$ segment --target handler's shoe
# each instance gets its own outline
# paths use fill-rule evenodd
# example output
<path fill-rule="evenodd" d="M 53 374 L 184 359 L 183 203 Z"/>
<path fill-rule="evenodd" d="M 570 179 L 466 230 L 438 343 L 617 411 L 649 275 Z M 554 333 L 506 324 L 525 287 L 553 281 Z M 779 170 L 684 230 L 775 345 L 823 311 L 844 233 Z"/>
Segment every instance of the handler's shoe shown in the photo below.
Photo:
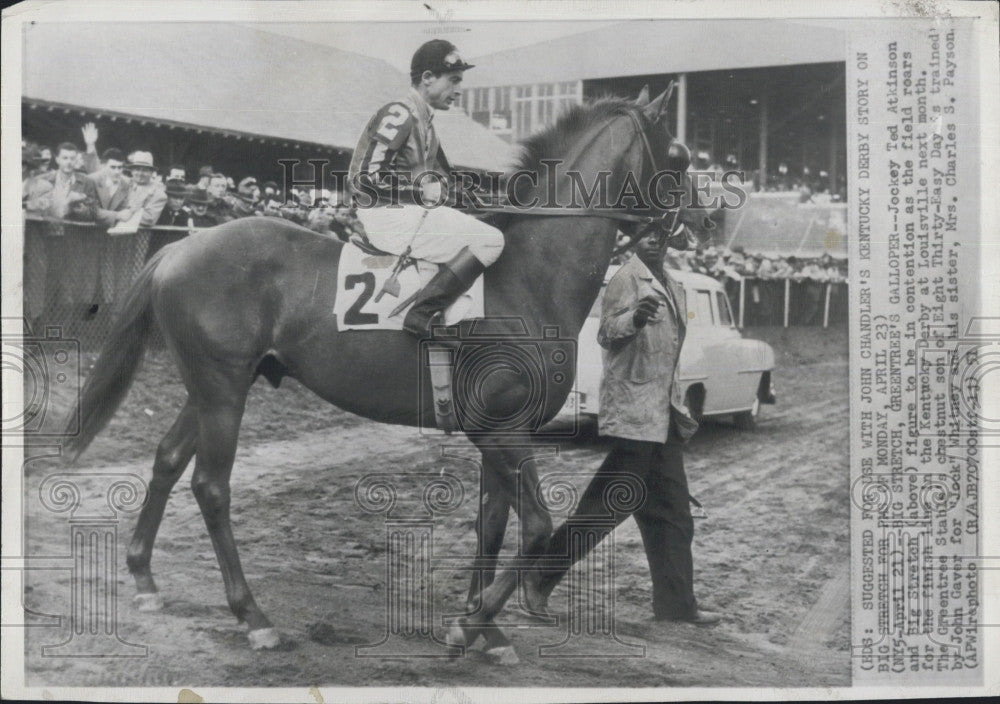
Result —
<path fill-rule="evenodd" d="M 479 260 L 467 248 L 463 248 L 453 259 L 442 265 L 437 273 L 420 292 L 415 303 L 407 313 L 403 323 L 404 330 L 421 338 L 432 337 L 433 325 L 443 323 L 444 311 L 469 289 L 485 268 Z"/>
<path fill-rule="evenodd" d="M 682 618 L 656 618 L 657 621 L 669 621 L 690 623 L 700 626 L 708 626 L 717 624 L 721 621 L 722 615 L 716 612 L 700 609 L 691 616 Z"/>

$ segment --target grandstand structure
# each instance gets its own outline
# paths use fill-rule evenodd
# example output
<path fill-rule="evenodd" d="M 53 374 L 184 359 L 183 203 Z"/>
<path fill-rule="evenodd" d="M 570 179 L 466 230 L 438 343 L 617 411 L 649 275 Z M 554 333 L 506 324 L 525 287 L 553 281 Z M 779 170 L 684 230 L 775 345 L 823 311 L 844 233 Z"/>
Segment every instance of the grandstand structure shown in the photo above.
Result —
<path fill-rule="evenodd" d="M 745 174 L 750 197 L 745 207 L 725 213 L 714 244 L 743 247 L 748 251 L 779 255 L 820 256 L 823 252 L 846 258 L 846 208 L 841 201 L 846 194 L 845 77 L 846 37 L 836 21 L 722 20 L 654 20 L 628 21 L 472 59 L 477 68 L 466 74 L 461 106 L 470 117 L 506 140 L 515 141 L 553 122 L 570 105 L 604 95 L 635 97 L 646 84 L 654 95 L 675 80 L 676 89 L 670 117 L 670 130 L 697 155 L 704 152 L 712 163 L 725 167 L 728 156 Z M 798 189 L 806 186 L 815 192 L 804 198 Z"/>
<path fill-rule="evenodd" d="M 25 28 L 23 64 L 22 138 L 51 147 L 66 140 L 80 142 L 80 125 L 94 121 L 100 132 L 99 149 L 114 147 L 129 150 L 141 147 L 153 152 L 159 165 L 184 164 L 191 176 L 203 164 L 211 164 L 223 173 L 279 180 L 283 171 L 278 159 L 326 159 L 333 169 L 346 170 L 354 147 L 368 119 L 382 104 L 400 96 L 409 84 L 409 77 L 382 60 L 233 23 L 194 22 L 156 23 L 154 32 L 148 22 L 34 23 Z M 511 146 L 455 109 L 434 120 L 453 164 L 477 170 L 501 170 L 510 162 Z"/>

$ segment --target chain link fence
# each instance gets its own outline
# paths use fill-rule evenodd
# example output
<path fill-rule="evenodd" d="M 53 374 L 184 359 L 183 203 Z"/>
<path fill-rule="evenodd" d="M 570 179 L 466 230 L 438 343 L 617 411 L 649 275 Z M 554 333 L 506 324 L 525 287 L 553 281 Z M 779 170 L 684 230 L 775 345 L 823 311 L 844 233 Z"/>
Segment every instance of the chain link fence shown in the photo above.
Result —
<path fill-rule="evenodd" d="M 125 295 L 152 254 L 165 245 L 183 238 L 193 231 L 183 227 L 162 227 L 140 230 L 133 234 L 109 235 L 106 229 L 90 224 L 39 218 L 26 218 L 24 260 L 24 316 L 34 334 L 42 334 L 47 326 L 60 326 L 63 337 L 78 340 L 83 351 L 98 351 L 107 338 Z M 739 326 L 816 326 L 845 325 L 848 318 L 848 295 L 846 282 L 745 278 L 741 281 L 726 278 L 724 284 Z M 151 346 L 161 346 L 162 342 L 157 331 L 151 339 Z"/>
<path fill-rule="evenodd" d="M 109 235 L 107 229 L 95 225 L 48 218 L 25 217 L 23 315 L 33 334 L 43 334 L 48 326 L 60 326 L 63 338 L 78 340 L 83 351 L 98 351 L 108 335 L 125 296 L 149 257 L 160 248 L 188 235 L 188 228 L 170 227 L 140 229 L 133 234 Z M 155 347 L 162 344 L 158 334 L 150 340 Z"/>

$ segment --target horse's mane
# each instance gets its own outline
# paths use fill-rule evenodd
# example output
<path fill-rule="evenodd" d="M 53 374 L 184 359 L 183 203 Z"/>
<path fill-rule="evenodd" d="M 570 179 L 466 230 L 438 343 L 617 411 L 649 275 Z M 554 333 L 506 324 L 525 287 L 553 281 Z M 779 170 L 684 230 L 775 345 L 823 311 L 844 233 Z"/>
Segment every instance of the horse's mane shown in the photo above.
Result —
<path fill-rule="evenodd" d="M 574 105 L 561 115 L 554 124 L 530 136 L 520 143 L 520 154 L 514 165 L 515 171 L 521 170 L 535 172 L 542 168 L 541 160 L 554 158 L 564 154 L 585 131 L 605 119 L 636 108 L 633 102 L 612 96 L 605 96 L 588 101 L 581 105 Z"/>

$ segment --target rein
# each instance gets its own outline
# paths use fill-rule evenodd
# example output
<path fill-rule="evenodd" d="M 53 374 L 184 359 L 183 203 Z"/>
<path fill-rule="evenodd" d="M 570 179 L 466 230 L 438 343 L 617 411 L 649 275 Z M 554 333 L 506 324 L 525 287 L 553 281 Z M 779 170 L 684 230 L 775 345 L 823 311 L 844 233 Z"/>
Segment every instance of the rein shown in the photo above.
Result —
<path fill-rule="evenodd" d="M 649 215 L 639 215 L 631 212 L 614 209 L 585 207 L 565 208 L 534 206 L 527 208 L 516 208 L 513 212 L 518 215 L 550 217 L 594 217 L 610 219 L 640 226 L 630 239 L 629 243 L 613 250 L 612 256 L 616 256 L 629 250 L 650 230 L 657 229 L 663 234 L 670 236 L 678 232 L 678 220 L 681 208 L 666 211 L 657 216 Z M 654 170 L 658 167 L 652 147 L 639 119 L 634 111 L 625 111 L 635 127 L 635 134 L 629 148 L 636 138 L 641 138 L 643 146 L 643 162 L 648 159 Z M 485 213 L 512 213 L 510 204 L 505 205 L 489 206 L 477 204 L 474 211 Z M 594 140 L 610 127 L 614 120 L 610 121 L 594 136 Z"/>

